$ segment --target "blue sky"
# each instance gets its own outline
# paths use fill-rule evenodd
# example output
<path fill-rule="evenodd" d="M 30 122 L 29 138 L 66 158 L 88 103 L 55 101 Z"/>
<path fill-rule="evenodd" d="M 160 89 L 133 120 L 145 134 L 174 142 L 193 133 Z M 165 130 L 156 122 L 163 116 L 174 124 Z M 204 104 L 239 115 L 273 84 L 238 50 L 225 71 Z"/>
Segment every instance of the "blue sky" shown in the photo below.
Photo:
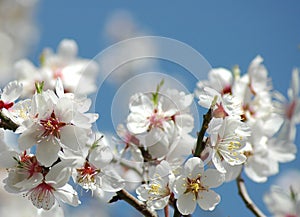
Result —
<path fill-rule="evenodd" d="M 40 41 L 31 53 L 30 59 L 36 61 L 41 50 L 47 46 L 55 49 L 60 40 L 64 38 L 71 38 L 76 40 L 79 45 L 79 55 L 91 59 L 110 44 L 105 38 L 103 33 L 106 22 L 114 11 L 122 9 L 129 11 L 140 26 L 147 28 L 154 35 L 168 37 L 181 41 L 191 46 L 203 55 L 213 67 L 221 66 L 230 68 L 236 64 L 240 65 L 242 71 L 246 71 L 251 60 L 258 54 L 263 57 L 275 88 L 284 94 L 290 83 L 291 70 L 295 67 L 300 67 L 300 2 L 295 0 L 287 1 L 261 1 L 257 0 L 249 1 L 195 1 L 148 1 L 98 1 L 94 0 L 86 1 L 66 1 L 53 0 L 49 1 L 42 1 L 37 12 L 37 20 L 40 31 Z M 222 197 L 222 201 L 215 213 L 203 213 L 199 216 L 216 216 L 225 217 L 252 216 L 238 196 L 235 182 L 216 190 Z M 264 184 L 256 184 L 246 179 L 251 196 L 266 213 L 261 197 L 275 178 L 271 178 L 269 182 Z M 280 167 L 284 170 L 291 168 L 299 168 L 300 161 L 298 160 Z M 296 142 L 299 148 L 300 140 L 298 135 Z"/>

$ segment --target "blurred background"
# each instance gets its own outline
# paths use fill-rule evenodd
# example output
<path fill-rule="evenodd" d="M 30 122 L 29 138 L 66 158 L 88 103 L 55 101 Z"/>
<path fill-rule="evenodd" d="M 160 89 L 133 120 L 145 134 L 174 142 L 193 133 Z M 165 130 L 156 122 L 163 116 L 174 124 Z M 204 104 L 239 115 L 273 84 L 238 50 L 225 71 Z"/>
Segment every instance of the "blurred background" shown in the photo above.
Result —
<path fill-rule="evenodd" d="M 74 39 L 78 44 L 80 57 L 92 59 L 107 47 L 119 41 L 136 36 L 153 35 L 171 38 L 185 43 L 199 52 L 208 62 L 213 67 L 225 67 L 230 69 L 238 63 L 242 72 L 246 72 L 249 64 L 256 55 L 261 55 L 272 79 L 273 87 L 285 95 L 290 83 L 291 72 L 294 67 L 300 67 L 300 1 L 261 1 L 257 0 L 249 1 L 192 1 L 184 2 L 133 1 L 105 2 L 93 0 L 87 1 L 62 1 L 56 0 L 48 1 L 26 0 L 0 0 L 0 61 L 1 87 L 15 75 L 11 67 L 16 60 L 27 58 L 38 65 L 40 54 L 45 47 L 49 47 L 55 50 L 60 41 L 65 38 Z M 115 71 L 115 75 L 101 88 L 106 91 L 99 91 L 98 95 L 94 96 L 96 112 L 100 112 L 100 118 L 97 123 L 98 129 L 111 135 L 115 134 L 111 118 L 110 109 L 114 92 L 137 71 L 145 70 L 162 71 L 170 75 L 184 69 L 161 61 L 150 65 L 141 61 L 119 69 L 122 73 Z M 253 216 L 238 196 L 235 182 L 224 185 L 216 190 L 223 199 L 214 212 L 203 212 L 198 208 L 194 216 L 211 216 L 226 217 Z M 69 209 L 65 216 L 141 216 L 124 202 L 108 205 L 95 199 L 85 199 L 81 207 Z M 269 189 L 270 185 L 276 183 L 283 176 L 291 171 L 300 169 L 300 158 L 294 161 L 280 166 L 280 174 L 270 178 L 267 183 L 257 184 L 246 178 L 246 184 L 252 198 L 265 213 L 270 216 L 263 202 L 262 197 Z M 0 217 L 14 203 L 1 193 L 0 200 Z M 129 48 L 124 55 L 129 55 L 134 52 L 143 54 L 146 49 L 156 49 L 147 44 Z M 192 79 L 188 84 L 188 90 L 192 92 L 196 84 Z M 299 132 L 296 139 L 296 143 L 300 148 L 300 137 Z M 155 89 L 156 83 L 149 83 Z M 82 198 L 87 195 L 83 191 Z M 125 109 L 129 104 L 124 104 Z"/>

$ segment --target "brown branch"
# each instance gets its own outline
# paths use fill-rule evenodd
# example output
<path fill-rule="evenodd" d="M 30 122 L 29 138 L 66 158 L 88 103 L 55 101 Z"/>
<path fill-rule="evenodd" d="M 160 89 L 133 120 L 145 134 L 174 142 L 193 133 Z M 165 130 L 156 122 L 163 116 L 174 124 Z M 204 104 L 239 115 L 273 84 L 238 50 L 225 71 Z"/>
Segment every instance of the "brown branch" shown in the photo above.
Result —
<path fill-rule="evenodd" d="M 164 207 L 164 215 L 165 217 L 169 217 L 169 206 L 168 205 Z"/>
<path fill-rule="evenodd" d="M 128 192 L 125 190 L 123 189 L 115 193 L 118 194 L 114 197 L 112 199 L 110 202 L 115 202 L 119 200 L 123 200 L 133 207 L 145 216 L 148 217 L 157 217 L 157 214 L 151 210 L 147 208 L 147 206 L 143 203 L 138 200 L 134 197 Z"/>
<path fill-rule="evenodd" d="M 238 189 L 238 192 L 245 204 L 248 209 L 257 217 L 266 217 L 266 216 L 256 205 L 251 199 L 247 191 L 244 180 L 241 176 L 241 173 L 237 178 L 236 180 Z"/>
<path fill-rule="evenodd" d="M 12 121 L 12 120 L 4 115 L 3 114 L 0 110 L 0 128 L 2 128 L 6 130 L 12 130 L 14 132 L 16 131 L 19 126 L 20 125 L 18 125 Z"/>
<path fill-rule="evenodd" d="M 200 157 L 201 154 L 205 148 L 205 142 L 203 142 L 203 139 L 205 135 L 205 133 L 208 128 L 208 126 L 212 118 L 212 109 L 211 107 L 205 115 L 203 115 L 203 120 L 201 129 L 199 133 L 198 132 L 196 148 L 194 154 L 195 157 Z"/>

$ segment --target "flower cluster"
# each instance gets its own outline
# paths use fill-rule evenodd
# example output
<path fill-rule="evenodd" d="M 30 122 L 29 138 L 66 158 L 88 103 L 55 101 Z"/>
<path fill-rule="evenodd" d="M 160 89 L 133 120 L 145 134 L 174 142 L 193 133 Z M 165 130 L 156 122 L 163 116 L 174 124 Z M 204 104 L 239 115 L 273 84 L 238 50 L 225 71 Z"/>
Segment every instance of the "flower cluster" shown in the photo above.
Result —
<path fill-rule="evenodd" d="M 0 148 L 0 166 L 7 169 L 7 176 L 4 180 L 4 187 L 9 193 L 21 194 L 28 198 L 37 209 L 52 213 L 63 203 L 76 206 L 81 203 L 74 184 L 100 198 L 108 195 L 113 196 L 109 203 L 124 199 L 143 213 L 152 213 L 163 208 L 167 214 L 169 205 L 173 207 L 175 216 L 192 214 L 198 205 L 201 209 L 212 211 L 221 202 L 221 197 L 213 189 L 225 183 L 239 178 L 243 170 L 254 182 L 266 182 L 269 176 L 279 173 L 279 164 L 294 160 L 297 150 L 294 142 L 296 134 L 296 126 L 300 121 L 299 72 L 295 69 L 292 74 L 292 83 L 288 93 L 288 100 L 273 89 L 261 56 L 256 57 L 250 64 L 248 71 L 242 76 L 239 68 L 235 67 L 232 71 L 222 68 L 212 69 L 208 75 L 208 80 L 199 81 L 194 94 L 188 93 L 174 89 L 164 89 L 164 79 L 160 82 L 152 92 L 144 93 L 140 92 L 132 95 L 129 101 L 129 113 L 124 124 L 119 124 L 116 131 L 118 138 L 109 142 L 104 134 L 93 131 L 93 126 L 98 118 L 98 114 L 89 112 L 92 101 L 85 95 L 95 91 L 94 77 L 97 67 L 96 63 L 77 58 L 77 44 L 71 40 L 62 40 L 56 54 L 46 49 L 41 56 L 41 67 L 36 67 L 26 59 L 17 62 L 15 68 L 18 74 L 18 79 L 7 84 L 0 96 Z M 285 216 L 299 216 L 299 194 L 291 187 L 289 194 L 277 188 L 273 188 L 265 198 L 266 205 L 272 206 L 283 201 L 290 207 Z M 207 112 L 203 117 L 203 123 L 197 135 L 193 135 L 194 119 L 192 108 L 195 97 L 201 107 L 207 108 Z M 5 141 L 6 130 L 12 130 L 17 137 L 17 144 L 9 145 Z M 136 191 L 137 199 L 124 193 L 126 189 Z M 281 215 L 284 211 L 273 209 L 273 213 Z M 81 88 L 81 84 L 88 88 Z"/>
<path fill-rule="evenodd" d="M 209 80 L 205 81 L 199 81 L 197 85 L 196 96 L 198 96 L 200 105 L 209 108 L 212 104 L 214 99 L 216 101 L 212 107 L 212 118 L 207 131 L 210 135 L 206 140 L 206 147 L 212 150 L 212 161 L 218 170 L 224 173 L 228 172 L 227 180 L 229 181 L 237 177 L 243 165 L 246 173 L 254 182 L 265 182 L 269 176 L 277 174 L 279 170 L 278 163 L 288 162 L 295 159 L 296 147 L 294 143 L 295 135 L 295 126 L 299 121 L 298 119 L 300 110 L 299 103 L 299 75 L 297 70 L 293 71 L 292 87 L 289 91 L 290 102 L 284 99 L 282 95 L 272 89 L 267 70 L 262 63 L 263 59 L 258 55 L 251 63 L 246 74 L 241 76 L 239 68 L 235 67 L 232 72 L 223 68 L 212 69 L 209 73 Z"/>
<path fill-rule="evenodd" d="M 102 135 L 92 131 L 92 126 L 98 118 L 97 114 L 88 112 L 92 101 L 82 94 L 78 94 L 64 89 L 64 81 L 68 82 L 63 70 L 61 76 L 56 77 L 54 88 L 49 80 L 45 80 L 50 82 L 50 87 L 43 81 L 38 81 L 31 83 L 35 90 L 30 98 L 20 99 L 20 97 L 29 94 L 28 89 L 30 83 L 24 80 L 12 81 L 1 91 L 0 100 L 1 127 L 0 142 L 0 166 L 7 169 L 9 175 L 3 180 L 5 190 L 11 193 L 21 194 L 28 198 L 36 208 L 54 212 L 62 202 L 76 207 L 80 202 L 77 192 L 70 183 L 70 179 L 84 189 L 93 191 L 97 195 L 103 195 L 103 192 L 115 192 L 123 188 L 122 178 L 109 165 L 113 158 L 112 152 Z M 5 141 L 6 132 L 2 129 L 13 131 L 17 137 L 17 145 L 8 145 Z M 62 44 L 74 42 L 63 41 Z M 77 71 L 69 70 L 76 75 Z M 69 64 L 61 60 L 63 65 Z M 85 78 L 93 80 L 89 76 Z"/>

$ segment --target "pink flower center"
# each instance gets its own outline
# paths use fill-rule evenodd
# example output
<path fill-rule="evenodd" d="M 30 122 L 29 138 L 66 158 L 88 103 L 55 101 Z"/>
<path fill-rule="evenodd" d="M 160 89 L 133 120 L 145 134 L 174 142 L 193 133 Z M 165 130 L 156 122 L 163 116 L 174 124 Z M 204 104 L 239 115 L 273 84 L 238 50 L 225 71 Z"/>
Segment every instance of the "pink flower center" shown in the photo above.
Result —
<path fill-rule="evenodd" d="M 93 165 L 86 161 L 83 167 L 78 169 L 77 170 L 77 182 L 84 185 L 90 185 L 95 183 L 95 176 L 100 173 L 100 169 L 98 169 Z"/>
<path fill-rule="evenodd" d="M 68 124 L 64 123 L 65 122 L 60 122 L 58 118 L 56 117 L 54 112 L 53 111 L 51 115 L 48 119 L 44 120 L 40 120 L 40 124 L 43 126 L 44 130 L 43 137 L 49 137 L 47 136 L 51 135 L 57 138 L 60 138 L 60 129 Z"/>
<path fill-rule="evenodd" d="M 166 120 L 165 117 L 163 117 L 160 113 L 159 115 L 157 109 L 155 109 L 153 114 L 149 117 L 148 117 L 150 124 L 148 131 L 149 129 L 149 131 L 154 127 L 162 128 L 163 126 L 163 122 Z"/>
<path fill-rule="evenodd" d="M 4 108 L 8 110 L 9 109 L 15 104 L 13 102 L 7 103 L 6 103 L 1 100 L 0 101 L 0 110 Z"/>
<path fill-rule="evenodd" d="M 55 198 L 52 192 L 56 190 L 50 185 L 44 182 L 42 182 L 37 186 L 29 191 L 29 197 L 34 205 L 38 208 L 42 208 L 46 210 L 52 209 L 51 208 L 55 202 Z"/>
<path fill-rule="evenodd" d="M 223 95 L 227 94 L 231 94 L 232 93 L 231 86 L 230 85 L 226 85 L 223 89 L 221 93 Z"/>

